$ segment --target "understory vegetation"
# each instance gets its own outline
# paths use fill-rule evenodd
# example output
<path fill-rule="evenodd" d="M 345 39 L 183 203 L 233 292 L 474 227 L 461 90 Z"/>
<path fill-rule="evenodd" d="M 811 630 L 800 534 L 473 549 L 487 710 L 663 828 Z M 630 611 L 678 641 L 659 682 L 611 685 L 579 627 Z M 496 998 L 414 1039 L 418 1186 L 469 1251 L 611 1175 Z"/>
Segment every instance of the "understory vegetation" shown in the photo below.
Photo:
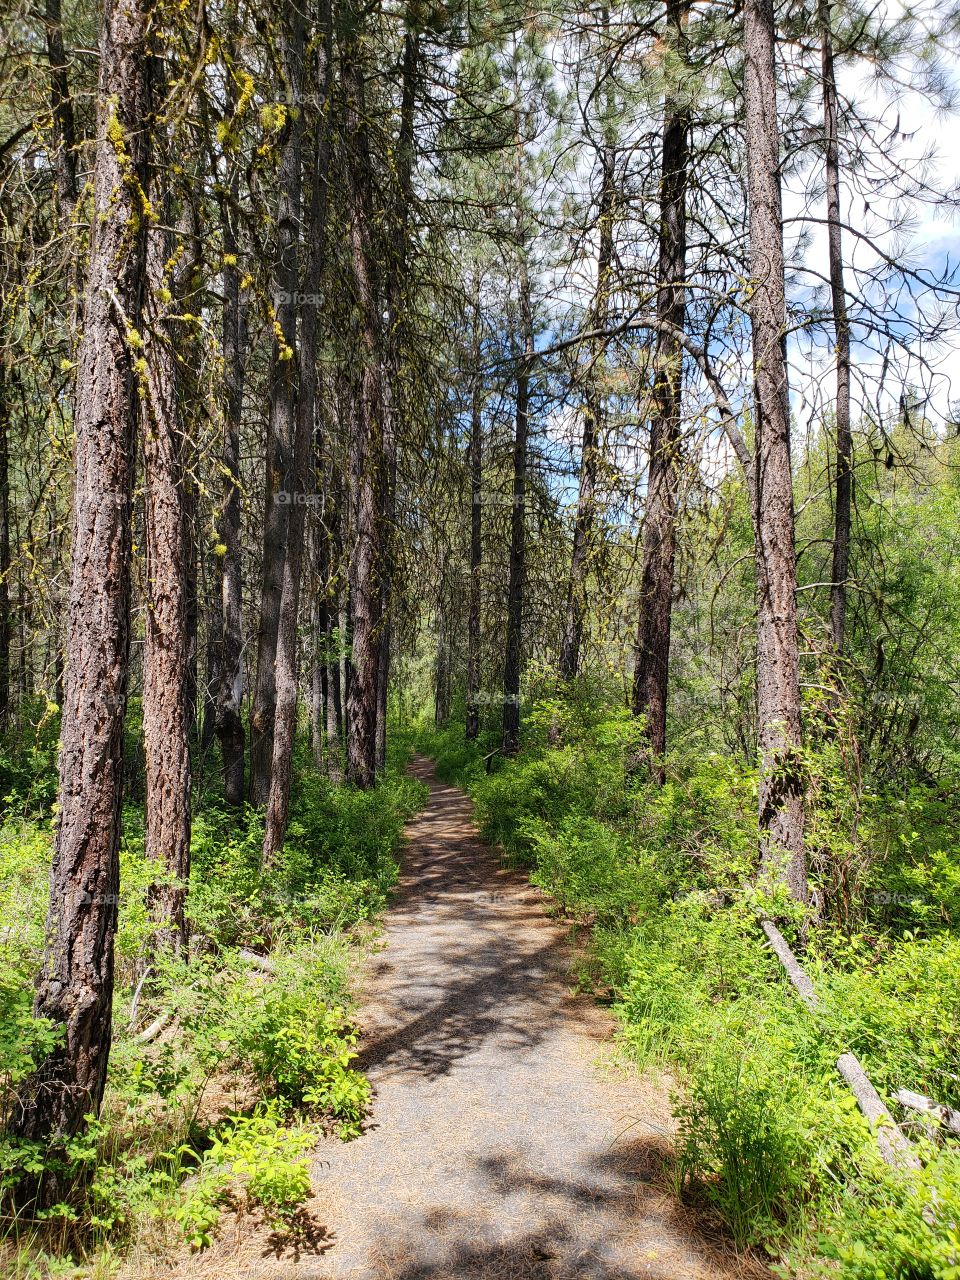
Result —
<path fill-rule="evenodd" d="M 440 776 L 469 788 L 483 834 L 502 848 L 589 938 L 581 971 L 583 985 L 613 1002 L 624 1048 L 641 1066 L 667 1069 L 672 1078 L 678 1132 L 674 1175 L 678 1190 L 710 1202 L 738 1243 L 765 1251 L 785 1275 L 846 1277 L 850 1280 L 953 1280 L 960 1272 L 960 1149 L 894 1106 L 893 1092 L 904 1087 L 960 1107 L 960 985 L 960 866 L 953 808 L 933 781 L 870 789 L 854 784 L 835 739 L 808 753 L 810 830 L 830 831 L 832 857 L 821 875 L 823 915 L 807 936 L 804 962 L 823 1004 L 815 1017 L 790 987 L 759 926 L 767 902 L 755 887 L 756 769 L 722 753 L 679 748 L 670 754 L 662 788 L 636 767 L 642 728 L 623 706 L 616 684 L 585 678 L 561 692 L 548 676 L 531 687 L 522 755 L 502 760 L 494 732 L 466 744 L 459 724 L 421 732 L 419 746 L 437 758 Z M 875 1139 L 835 1067 L 843 1052 L 854 1052 L 913 1140 L 925 1167 L 916 1175 L 894 1172 L 879 1158 Z M 833 884 L 837 864 L 857 873 L 854 893 Z"/>
<path fill-rule="evenodd" d="M 222 1214 L 232 1207 L 255 1212 L 281 1237 L 296 1237 L 312 1192 L 308 1156 L 325 1132 L 347 1141 L 358 1135 L 370 1105 L 369 1084 L 354 1064 L 356 1036 L 351 989 L 355 966 L 377 935 L 377 921 L 396 876 L 401 824 L 421 803 L 423 786 L 403 772 L 405 753 L 401 743 L 375 790 L 333 784 L 320 774 L 306 747 L 301 748 L 288 835 L 281 856 L 267 872 L 262 869 L 263 815 L 252 808 L 231 811 L 207 790 L 199 796 L 193 822 L 189 897 L 190 951 L 177 956 L 156 950 L 149 901 L 157 870 L 144 853 L 142 804 L 132 795 L 124 814 L 112 1047 L 104 1104 L 81 1135 L 59 1146 L 5 1136 L 0 1147 L 0 1192 L 8 1209 L 0 1265 L 5 1276 L 63 1274 L 64 1266 L 118 1257 L 134 1243 L 148 1249 L 204 1248 L 215 1237 Z M 4 794 L 0 850 L 0 1118 L 7 1123 L 18 1087 L 56 1040 L 56 1030 L 31 1014 L 34 981 L 43 948 L 52 816 L 44 787 L 56 738 L 45 730 L 28 751 L 2 758 Z M 39 1179 L 57 1186 L 60 1201 L 40 1208 L 21 1192 Z"/>

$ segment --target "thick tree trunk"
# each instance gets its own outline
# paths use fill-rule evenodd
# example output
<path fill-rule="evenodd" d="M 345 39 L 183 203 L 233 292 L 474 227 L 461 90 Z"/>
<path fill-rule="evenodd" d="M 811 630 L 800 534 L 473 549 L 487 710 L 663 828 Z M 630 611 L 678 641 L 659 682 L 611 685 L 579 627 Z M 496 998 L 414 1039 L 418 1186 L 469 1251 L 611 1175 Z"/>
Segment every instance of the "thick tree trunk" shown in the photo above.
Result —
<path fill-rule="evenodd" d="M 22 1137 L 55 1141 L 74 1133 L 101 1104 L 110 1044 L 117 903 L 123 731 L 128 666 L 133 440 L 137 409 L 131 342 L 140 320 L 146 218 L 141 193 L 147 185 L 148 135 L 142 124 L 151 114 L 146 43 L 152 5 L 134 0 L 107 0 L 102 35 L 91 224 L 92 238 L 87 277 L 84 332 L 79 352 L 74 418 L 75 450 L 72 558 L 67 626 L 67 653 L 59 771 L 58 811 L 44 961 L 35 996 L 34 1014 L 51 1020 L 64 1037 L 21 1088 L 11 1127 Z"/>
<path fill-rule="evenodd" d="M 519 290 L 522 355 L 516 382 L 516 415 L 513 464 L 510 553 L 507 604 L 507 629 L 503 692 L 504 699 L 501 748 L 504 755 L 516 755 L 520 744 L 520 694 L 523 608 L 525 581 L 526 538 L 525 501 L 528 455 L 530 363 L 533 352 L 533 326 L 530 287 L 525 259 L 521 264 Z"/>
<path fill-rule="evenodd" d="M 146 616 L 144 650 L 143 719 L 145 758 L 146 852 L 161 872 L 150 891 L 151 909 L 158 926 L 158 945 L 177 951 L 185 950 L 187 942 L 185 907 L 190 858 L 190 772 L 188 692 L 190 661 L 188 622 L 187 517 L 182 451 L 184 443 L 178 411 L 175 345 L 176 337 L 164 315 L 166 308 L 160 299 L 170 283 L 163 265 L 172 258 L 172 238 L 157 226 L 147 232 L 145 357 L 146 369 L 140 400 L 144 461 L 146 560 Z M 150 186 L 157 205 L 164 205 L 155 179 Z"/>
<path fill-rule="evenodd" d="M 832 40 L 830 0 L 818 0 L 818 19 L 820 27 L 825 139 L 825 171 L 828 227 L 828 249 L 836 351 L 836 387 L 835 418 L 837 446 L 835 512 L 831 596 L 831 638 L 836 654 L 842 654 L 844 644 L 851 529 L 852 485 L 852 441 L 850 408 L 851 350 L 843 263 L 841 222 L 838 102 Z"/>
<path fill-rule="evenodd" d="M 251 719 L 250 799 L 256 805 L 266 805 L 269 796 L 272 766 L 277 695 L 276 662 L 290 511 L 304 495 L 295 493 L 291 477 L 297 418 L 296 402 L 298 262 L 302 174 L 303 113 L 300 107 L 289 112 L 279 165 L 276 257 L 272 284 L 276 335 L 271 369 L 269 418 L 266 464 L 260 617 L 258 635 L 256 678 Z M 285 89 L 292 104 L 302 104 L 303 64 L 306 36 L 304 14 L 293 5 L 282 16 Z"/>
<path fill-rule="evenodd" d="M 657 330 L 647 494 L 643 536 L 641 589 L 632 703 L 634 714 L 645 717 L 644 728 L 652 776 L 662 785 L 665 779 L 663 760 L 666 748 L 669 659 L 675 562 L 681 427 L 682 347 L 674 330 L 682 331 L 685 323 L 686 227 L 686 199 L 689 157 L 689 114 L 685 105 L 669 92 L 665 100 L 661 175 L 657 315 L 666 327 Z M 682 49 L 688 0 L 669 0 L 666 20 L 668 40 Z"/>
<path fill-rule="evenodd" d="M 364 95 L 364 82 L 358 45 L 354 42 L 344 50 L 344 76 L 348 101 L 346 125 L 350 211 L 350 243 L 360 326 L 360 395 L 353 415 L 349 455 L 349 490 L 352 508 L 349 578 L 352 622 L 352 667 L 347 700 L 347 777 L 363 789 L 374 785 L 376 773 L 377 720 L 384 570 L 384 504 L 388 480 L 385 452 L 385 419 L 387 407 L 384 380 L 385 345 L 382 330 L 382 291 L 377 275 L 373 243 L 374 215 L 371 161 Z"/>
<path fill-rule="evenodd" d="M 301 322 L 301 362 L 296 433 L 292 471 L 294 493 L 315 494 L 312 460 L 314 453 L 317 386 L 318 307 L 326 242 L 327 180 L 331 160 L 329 99 L 332 45 L 330 6 L 327 2 L 322 19 L 325 33 L 316 83 L 322 86 L 323 102 L 314 119 L 315 136 L 306 237 L 308 258 L 305 280 L 306 299 Z M 282 847 L 288 821 L 298 702 L 298 622 L 305 528 L 306 500 L 290 506 L 279 625 L 276 665 L 276 709 L 273 754 L 262 859 L 264 867 L 269 866 Z"/>
<path fill-rule="evenodd" d="M 759 814 L 762 872 L 768 881 L 784 883 L 794 898 L 806 902 L 808 894 L 803 836 L 803 802 L 793 497 L 786 348 L 786 311 L 776 81 L 773 0 L 747 0 L 745 7 L 745 60 L 744 79 L 751 283 L 748 306 L 752 328 L 755 422 L 754 501 L 758 622 L 757 647 L 757 704 L 760 753 Z"/>
<path fill-rule="evenodd" d="M 222 335 L 224 370 L 224 410 L 222 454 L 223 486 L 218 521 L 220 550 L 220 612 L 217 672 L 218 680 L 215 692 L 215 729 L 222 756 L 224 798 L 229 805 L 241 806 L 245 795 L 245 736 L 242 715 L 244 692 L 243 663 L 240 462 L 240 438 L 244 385 L 246 338 L 246 314 L 241 299 L 241 273 L 237 258 L 238 249 L 233 220 L 235 213 L 225 202 L 222 206 L 222 229 L 224 250 Z"/>
<path fill-rule="evenodd" d="M 470 574 L 467 637 L 467 682 L 465 731 L 467 740 L 474 740 L 479 736 L 480 722 L 479 700 L 481 673 L 481 580 L 482 558 L 482 481 L 483 451 L 480 377 L 477 373 L 472 387 L 469 456 L 471 507 L 469 565 Z M 474 368 L 479 368 L 479 297 L 474 314 L 474 335 L 473 348 Z"/>

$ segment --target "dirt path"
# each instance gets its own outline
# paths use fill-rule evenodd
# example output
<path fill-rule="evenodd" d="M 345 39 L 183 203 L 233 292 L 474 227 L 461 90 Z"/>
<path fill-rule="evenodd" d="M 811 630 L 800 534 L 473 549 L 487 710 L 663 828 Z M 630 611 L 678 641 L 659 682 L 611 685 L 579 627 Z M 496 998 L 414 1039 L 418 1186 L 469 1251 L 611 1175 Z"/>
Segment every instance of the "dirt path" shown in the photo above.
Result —
<path fill-rule="evenodd" d="M 477 835 L 466 795 L 435 780 L 429 760 L 417 759 L 412 768 L 430 787 L 429 804 L 410 824 L 399 893 L 386 918 L 386 948 L 373 958 L 361 1000 L 362 1064 L 375 1088 L 372 1123 L 358 1141 L 324 1143 L 314 1171 L 318 1194 L 314 1213 L 323 1235 L 296 1257 L 261 1252 L 234 1269 L 220 1250 L 217 1275 L 303 1277 L 312 1280 L 457 1280 L 469 1277 L 605 1280 L 699 1280 L 767 1273 L 746 1268 L 699 1229 L 697 1219 L 671 1197 L 658 1179 L 670 1116 L 663 1097 L 602 1060 L 609 1057 L 610 1018 L 588 998 L 572 995 L 566 929 L 547 918 L 542 897 L 519 875 L 504 869 Z"/>

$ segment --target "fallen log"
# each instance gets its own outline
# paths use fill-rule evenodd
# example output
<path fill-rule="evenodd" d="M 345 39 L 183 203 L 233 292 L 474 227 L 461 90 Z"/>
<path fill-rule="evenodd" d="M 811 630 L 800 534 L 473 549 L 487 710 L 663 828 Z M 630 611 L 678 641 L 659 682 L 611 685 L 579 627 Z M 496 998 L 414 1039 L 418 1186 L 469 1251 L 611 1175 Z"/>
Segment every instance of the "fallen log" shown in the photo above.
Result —
<path fill-rule="evenodd" d="M 275 973 L 275 966 L 271 960 L 252 951 L 245 949 L 240 949 L 238 953 L 241 959 L 262 972 L 271 975 Z"/>
<path fill-rule="evenodd" d="M 896 1124 L 856 1056 L 851 1053 L 843 1053 L 837 1061 L 837 1069 L 853 1094 L 862 1113 L 873 1131 L 881 1157 L 889 1166 L 901 1169 L 920 1169 L 921 1165 L 909 1141 Z M 811 980 L 803 969 L 783 935 L 770 920 L 763 920 L 762 926 L 774 952 L 805 1005 L 812 1011 L 817 1011 L 822 1005 Z"/>
<path fill-rule="evenodd" d="M 899 1104 L 905 1109 L 929 1115 L 951 1133 L 960 1136 L 960 1111 L 935 1101 L 924 1095 L 902 1088 L 895 1091 L 894 1096 Z"/>

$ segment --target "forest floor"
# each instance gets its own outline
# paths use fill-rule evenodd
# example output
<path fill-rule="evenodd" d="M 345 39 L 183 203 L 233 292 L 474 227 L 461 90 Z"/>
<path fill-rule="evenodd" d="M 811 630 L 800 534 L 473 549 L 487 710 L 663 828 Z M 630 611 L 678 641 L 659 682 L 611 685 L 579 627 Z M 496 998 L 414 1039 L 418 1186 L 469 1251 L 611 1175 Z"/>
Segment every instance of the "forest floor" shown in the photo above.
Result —
<path fill-rule="evenodd" d="M 177 1275 L 216 1280 L 455 1280 L 463 1276 L 542 1280 L 712 1280 L 769 1276 L 767 1270 L 736 1254 L 704 1215 L 678 1201 L 670 1191 L 671 1117 L 666 1085 L 643 1078 L 618 1061 L 611 1044 L 613 1020 L 591 997 L 576 993 L 568 926 L 548 915 L 546 898 L 480 840 L 465 793 L 436 781 L 430 760 L 420 757 L 411 767 L 431 788 L 427 806 L 409 825 L 400 886 L 385 919 L 384 947 L 371 956 L 360 994 L 361 1058 L 375 1091 L 372 1114 L 361 1138 L 344 1144 L 331 1137 L 318 1150 L 312 1171 L 316 1192 L 297 1242 L 276 1240 L 251 1218 L 229 1218 L 211 1249 L 178 1265 Z"/>

